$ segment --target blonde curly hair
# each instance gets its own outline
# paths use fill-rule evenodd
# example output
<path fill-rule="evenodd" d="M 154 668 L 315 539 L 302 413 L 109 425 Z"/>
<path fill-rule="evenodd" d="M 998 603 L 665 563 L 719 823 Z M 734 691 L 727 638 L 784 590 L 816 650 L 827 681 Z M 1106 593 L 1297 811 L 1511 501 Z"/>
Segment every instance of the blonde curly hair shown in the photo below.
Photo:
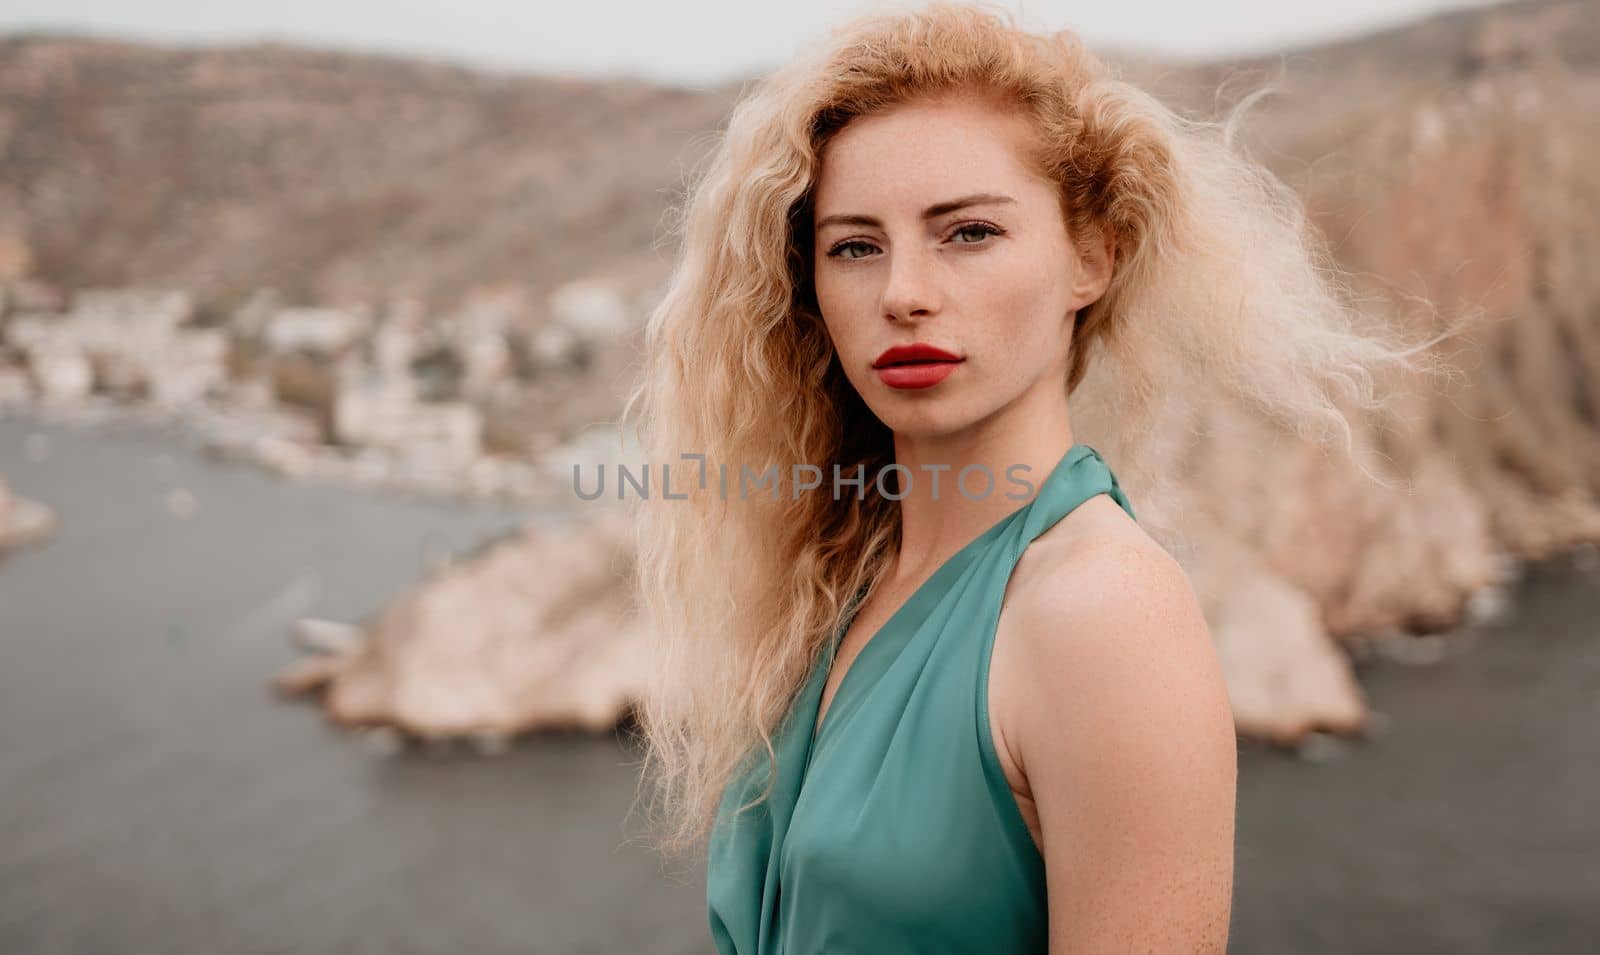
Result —
<path fill-rule="evenodd" d="M 913 12 L 863 15 L 759 82 L 743 96 L 688 196 L 677 229 L 682 249 L 665 294 L 648 319 L 643 373 L 623 412 L 650 461 L 672 467 L 673 484 L 686 498 L 647 497 L 637 504 L 638 593 L 653 645 L 652 686 L 635 712 L 646 747 L 643 778 L 657 786 L 652 820 L 660 848 L 672 852 L 702 843 L 726 783 L 748 757 L 773 758 L 772 736 L 834 629 L 898 544 L 899 511 L 886 496 L 804 494 L 733 501 L 696 477 L 684 453 L 759 472 L 798 463 L 872 474 L 892 461 L 892 435 L 847 383 L 817 309 L 810 281 L 811 198 L 824 144 L 850 121 L 929 94 L 969 91 L 999 98 L 1025 112 L 1037 133 L 1034 162 L 1060 186 L 1060 206 L 1071 235 L 1111 234 L 1117 266 L 1106 294 L 1078 313 L 1066 387 L 1075 418 L 1116 422 L 1094 440 L 1147 501 L 1163 480 L 1158 450 L 1137 443 L 1146 423 L 1191 387 L 1226 389 L 1300 431 L 1351 435 L 1335 391 L 1361 405 L 1377 405 L 1376 368 L 1407 364 L 1427 343 L 1406 345 L 1366 328 L 1293 190 L 1234 146 L 1234 124 L 1187 119 L 1114 74 L 1068 30 L 1038 36 L 1018 27 L 1008 10 L 939 1 Z"/>

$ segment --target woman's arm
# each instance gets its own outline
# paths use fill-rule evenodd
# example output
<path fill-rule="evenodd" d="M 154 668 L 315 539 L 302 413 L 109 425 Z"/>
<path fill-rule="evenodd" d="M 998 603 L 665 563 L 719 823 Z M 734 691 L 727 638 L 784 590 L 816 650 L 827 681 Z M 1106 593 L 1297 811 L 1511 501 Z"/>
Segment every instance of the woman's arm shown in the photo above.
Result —
<path fill-rule="evenodd" d="M 1179 564 L 1152 542 L 1113 541 L 1094 545 L 1047 586 L 1033 587 L 1014 617 L 1023 693 L 1015 702 L 1010 739 L 1037 808 L 1048 878 L 1051 955 L 1124 952 L 1222 953 L 1226 947 L 1231 909 L 1237 752 L 1233 720 L 1217 655 L 1197 599 Z"/>

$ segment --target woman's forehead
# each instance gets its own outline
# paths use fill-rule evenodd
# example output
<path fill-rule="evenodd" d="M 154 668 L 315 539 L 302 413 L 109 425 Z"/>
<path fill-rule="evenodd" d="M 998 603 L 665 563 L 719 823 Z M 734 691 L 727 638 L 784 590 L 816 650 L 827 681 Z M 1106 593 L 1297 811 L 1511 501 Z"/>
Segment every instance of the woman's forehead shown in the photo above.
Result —
<path fill-rule="evenodd" d="M 919 214 L 925 206 L 976 193 L 998 193 L 1020 198 L 1019 194 L 1047 186 L 1029 162 L 1026 150 L 1028 127 L 1024 119 L 965 107 L 946 109 L 919 106 L 859 118 L 840 132 L 822 153 L 816 191 L 817 219 L 836 214 L 874 213 L 913 208 Z"/>

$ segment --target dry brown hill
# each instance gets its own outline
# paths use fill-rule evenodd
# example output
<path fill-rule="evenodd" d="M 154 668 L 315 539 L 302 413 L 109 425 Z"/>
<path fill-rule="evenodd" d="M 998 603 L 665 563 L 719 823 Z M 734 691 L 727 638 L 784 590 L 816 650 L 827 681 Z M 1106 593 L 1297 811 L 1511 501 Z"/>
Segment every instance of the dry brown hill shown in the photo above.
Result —
<path fill-rule="evenodd" d="M 160 285 L 191 288 L 207 301 L 226 301 L 258 285 L 275 285 L 296 299 L 335 300 L 400 289 L 449 297 L 478 282 L 523 281 L 543 287 L 652 255 L 666 194 L 677 185 L 698 137 L 721 124 L 735 91 L 699 92 L 643 84 L 493 75 L 430 62 L 265 45 L 185 50 L 70 36 L 15 36 L 0 41 L 0 236 L 20 237 L 31 251 L 36 276 L 70 286 Z"/>

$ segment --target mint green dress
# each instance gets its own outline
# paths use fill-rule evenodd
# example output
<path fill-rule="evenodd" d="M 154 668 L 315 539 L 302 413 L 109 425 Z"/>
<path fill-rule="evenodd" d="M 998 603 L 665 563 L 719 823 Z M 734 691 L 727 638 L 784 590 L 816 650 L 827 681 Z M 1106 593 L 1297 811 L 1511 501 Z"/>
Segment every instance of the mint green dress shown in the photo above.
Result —
<path fill-rule="evenodd" d="M 1033 540 L 1085 500 L 1106 492 L 1133 518 L 1133 509 L 1099 452 L 1081 443 L 1071 447 L 1044 480 L 1033 499 L 997 522 L 945 561 L 868 641 L 846 672 L 813 740 L 822 690 L 847 621 L 841 624 L 774 736 L 777 782 L 768 801 L 737 815 L 733 810 L 761 793 L 769 769 L 764 747 L 727 786 L 709 844 L 707 898 L 712 937 L 719 955 L 811 955 L 849 953 L 1045 953 L 1048 935 L 1044 863 L 1006 781 L 989 725 L 986 692 L 990 653 L 1004 590 L 1015 563 Z M 1001 479 L 993 494 L 1016 490 Z"/>

